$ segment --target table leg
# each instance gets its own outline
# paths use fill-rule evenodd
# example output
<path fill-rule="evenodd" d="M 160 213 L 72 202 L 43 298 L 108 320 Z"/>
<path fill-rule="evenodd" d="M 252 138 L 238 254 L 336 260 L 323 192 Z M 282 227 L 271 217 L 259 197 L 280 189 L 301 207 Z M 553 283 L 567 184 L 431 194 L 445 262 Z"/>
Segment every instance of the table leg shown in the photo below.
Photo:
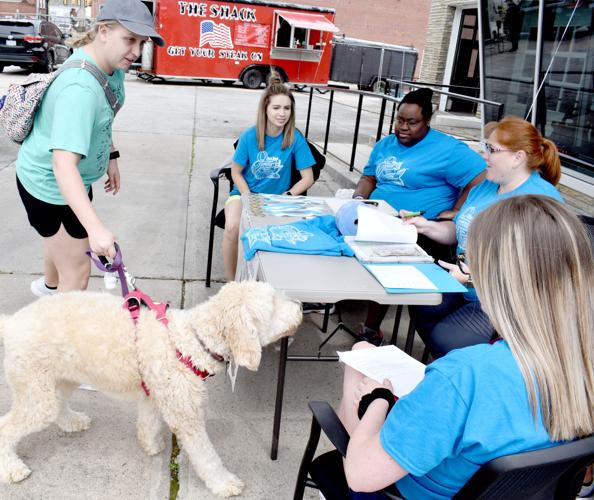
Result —
<path fill-rule="evenodd" d="M 277 380 L 277 386 L 275 408 L 274 412 L 272 441 L 271 452 L 271 460 L 277 460 L 279 440 L 283 398 L 288 345 L 288 337 L 281 338 L 281 344 L 279 364 Z"/>
<path fill-rule="evenodd" d="M 405 353 L 411 355 L 413 348 L 414 339 L 415 335 L 416 322 L 414 316 L 410 315 L 409 327 L 408 329 L 405 347 Z"/>

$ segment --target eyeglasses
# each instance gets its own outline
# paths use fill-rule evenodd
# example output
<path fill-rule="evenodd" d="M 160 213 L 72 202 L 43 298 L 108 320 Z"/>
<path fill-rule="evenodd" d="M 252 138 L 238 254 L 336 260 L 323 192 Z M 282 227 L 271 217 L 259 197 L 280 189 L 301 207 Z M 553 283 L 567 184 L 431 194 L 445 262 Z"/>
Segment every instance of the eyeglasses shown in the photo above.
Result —
<path fill-rule="evenodd" d="M 495 148 L 490 144 L 486 142 L 481 142 L 481 145 L 484 152 L 485 153 L 490 155 L 495 153 L 504 152 L 514 152 L 514 151 L 506 149 L 497 149 Z"/>

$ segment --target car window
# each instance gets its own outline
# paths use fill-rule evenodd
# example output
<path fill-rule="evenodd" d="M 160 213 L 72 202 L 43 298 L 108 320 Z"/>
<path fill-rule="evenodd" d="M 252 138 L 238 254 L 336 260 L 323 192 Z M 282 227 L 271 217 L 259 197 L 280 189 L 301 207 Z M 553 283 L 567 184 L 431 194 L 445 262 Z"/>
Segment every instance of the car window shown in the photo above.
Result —
<path fill-rule="evenodd" d="M 35 29 L 33 23 L 28 22 L 14 21 L 0 20 L 0 35 L 10 35 L 21 34 L 25 35 L 30 34 L 35 34 Z"/>

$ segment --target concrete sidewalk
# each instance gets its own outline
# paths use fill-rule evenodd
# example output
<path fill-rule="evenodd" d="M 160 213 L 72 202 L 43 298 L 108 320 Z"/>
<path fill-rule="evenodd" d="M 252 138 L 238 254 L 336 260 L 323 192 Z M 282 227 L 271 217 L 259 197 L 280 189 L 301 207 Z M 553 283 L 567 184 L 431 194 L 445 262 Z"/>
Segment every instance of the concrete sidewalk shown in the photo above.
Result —
<path fill-rule="evenodd" d="M 212 185 L 207 174 L 231 154 L 233 139 L 254 122 L 260 93 L 236 88 L 193 85 L 150 85 L 130 77 L 126 81 L 127 100 L 114 125 L 114 141 L 121 152 L 122 191 L 115 197 L 104 195 L 98 182 L 95 188 L 95 207 L 110 229 L 118 236 L 129 271 L 138 278 L 138 286 L 156 299 L 170 301 L 173 307 L 191 307 L 216 292 L 223 280 L 220 246 L 221 231 L 217 229 L 212 289 L 204 287 Z M 65 434 L 53 426 L 22 441 L 18 452 L 34 473 L 18 485 L 0 485 L 0 499 L 18 500 L 168 499 L 177 487 L 177 499 L 215 499 L 193 472 L 183 451 L 171 460 L 171 446 L 157 457 L 145 457 L 135 438 L 136 409 L 131 403 L 111 400 L 99 393 L 78 390 L 73 397 L 72 406 L 89 414 L 94 419 L 91 428 L 83 433 Z M 335 363 L 290 363 L 288 368 L 278 461 L 269 460 L 278 354 L 272 347 L 266 350 L 259 372 L 240 371 L 234 394 L 225 376 L 209 379 L 208 431 L 225 464 L 246 483 L 242 499 L 291 499 L 296 475 L 309 430 L 310 417 L 306 402 L 320 398 L 336 403 L 340 392 L 341 368 Z M 0 247 L 0 314 L 11 314 L 34 299 L 29 290 L 29 282 L 42 274 L 42 249 L 40 239 L 28 224 L 16 190 L 14 160 L 18 149 L 0 137 L 0 211 L 2 215 Z M 314 354 L 324 336 L 319 330 L 321 314 L 307 316 L 291 349 L 294 353 Z M 310 193 L 329 196 L 339 187 L 327 170 Z M 325 348 L 324 353 L 349 348 L 353 340 L 341 333 Z M 0 369 L 0 415 L 8 410 L 11 396 Z M 0 95 L 11 81 L 22 80 L 26 74 L 8 71 L 0 76 Z M 363 306 L 354 304 L 344 319 L 354 325 L 364 317 Z M 103 279 L 96 273 L 91 281 L 91 290 L 103 290 Z M 170 469 L 179 471 L 178 480 L 171 482 Z M 306 109 L 300 97 L 298 111 Z M 391 330 L 390 316 L 386 321 L 386 329 Z"/>

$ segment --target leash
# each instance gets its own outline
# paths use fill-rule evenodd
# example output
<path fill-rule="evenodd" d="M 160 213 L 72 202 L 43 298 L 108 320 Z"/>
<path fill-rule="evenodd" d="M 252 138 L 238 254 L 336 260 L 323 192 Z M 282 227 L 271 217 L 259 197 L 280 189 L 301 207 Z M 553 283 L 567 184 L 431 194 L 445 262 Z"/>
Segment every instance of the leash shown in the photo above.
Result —
<path fill-rule="evenodd" d="M 110 262 L 108 258 L 104 256 L 95 256 L 89 249 L 86 253 L 100 271 L 112 273 L 117 272 L 121 286 L 122 295 L 124 299 L 123 308 L 128 310 L 135 325 L 137 324 L 142 306 L 148 307 L 155 315 L 158 321 L 168 328 L 168 320 L 166 316 L 169 303 L 156 303 L 150 297 L 135 286 L 135 279 L 127 270 L 124 264 L 121 250 L 118 244 L 114 243 L 116 254 L 115 258 Z M 194 365 L 190 356 L 184 356 L 176 347 L 176 358 L 196 375 L 203 380 L 214 375 L 205 370 L 201 370 Z M 197 339 L 201 345 L 210 356 L 217 361 L 224 362 L 224 357 L 216 353 L 212 353 L 197 335 Z M 150 397 L 150 390 L 142 379 L 141 386 L 147 396 Z"/>

